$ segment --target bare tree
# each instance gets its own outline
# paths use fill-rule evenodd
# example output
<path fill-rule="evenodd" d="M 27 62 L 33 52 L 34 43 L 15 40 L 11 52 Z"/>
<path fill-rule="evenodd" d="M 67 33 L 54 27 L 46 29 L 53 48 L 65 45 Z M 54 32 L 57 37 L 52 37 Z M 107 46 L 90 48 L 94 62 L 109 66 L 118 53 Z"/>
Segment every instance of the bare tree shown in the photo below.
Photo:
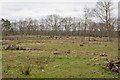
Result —
<path fill-rule="evenodd" d="M 70 35 L 71 26 L 73 25 L 73 21 L 71 17 L 65 17 L 62 21 L 62 26 L 64 27 L 64 31 L 66 36 L 69 35 Z"/>
<path fill-rule="evenodd" d="M 38 28 L 37 21 L 38 20 L 32 20 L 30 17 L 27 22 L 28 22 L 27 26 L 26 26 L 28 34 L 30 35 L 35 34 Z"/>
<path fill-rule="evenodd" d="M 83 25 L 84 23 L 83 30 L 83 36 L 82 34 L 83 37 L 81 41 L 84 41 L 87 34 L 86 35 L 86 31 L 89 27 L 89 23 L 91 20 L 91 10 L 89 8 L 85 7 L 84 10 L 84 18 L 83 22 L 84 20 Z"/>
<path fill-rule="evenodd" d="M 112 25 L 111 26 L 111 22 L 113 22 L 111 13 L 112 13 L 113 8 L 114 9 L 112 5 L 114 4 L 110 1 L 112 0 L 103 0 L 99 2 L 97 2 L 96 9 L 94 9 L 92 10 L 96 13 L 95 14 L 100 20 L 102 22 L 105 24 L 105 27 L 107 31 L 107 35 L 109 38 L 110 41 L 111 39 L 111 34 L 110 36 L 112 29 L 114 29 Z"/>
<path fill-rule="evenodd" d="M 72 21 L 71 25 L 72 23 L 71 28 L 73 37 L 75 35 L 76 35 L 78 30 L 77 29 L 79 26 L 80 28 L 80 23 L 79 18 L 78 20 L 75 16 L 72 20 Z"/>
<path fill-rule="evenodd" d="M 59 30 L 59 28 L 61 24 L 61 20 L 60 16 L 56 15 L 49 15 L 49 17 L 48 15 L 46 19 L 47 25 L 49 30 L 52 30 L 54 35 L 56 35 L 58 30 Z"/>

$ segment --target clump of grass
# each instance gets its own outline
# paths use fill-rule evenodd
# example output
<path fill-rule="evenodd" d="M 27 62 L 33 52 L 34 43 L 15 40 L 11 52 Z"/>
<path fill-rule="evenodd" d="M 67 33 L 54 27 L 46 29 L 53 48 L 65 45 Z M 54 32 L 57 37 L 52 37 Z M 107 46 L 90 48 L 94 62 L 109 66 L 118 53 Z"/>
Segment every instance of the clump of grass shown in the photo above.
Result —
<path fill-rule="evenodd" d="M 2 71 L 6 74 L 8 74 L 8 72 L 10 69 L 10 65 L 7 64 L 3 69 L 5 69 Z"/>
<path fill-rule="evenodd" d="M 52 58 L 48 56 L 43 56 L 41 57 L 37 57 L 39 58 L 35 59 L 35 61 L 39 67 L 41 69 L 39 70 L 44 70 L 45 69 L 45 65 L 46 65 L 51 62 L 54 62 L 54 58 Z"/>
<path fill-rule="evenodd" d="M 61 57 L 58 57 L 58 59 L 62 59 L 64 57 L 59 56 Z"/>
<path fill-rule="evenodd" d="M 82 44 L 80 44 L 80 46 L 85 46 Z"/>
<path fill-rule="evenodd" d="M 20 66 L 19 65 L 19 69 L 21 73 L 21 74 L 26 75 L 30 75 L 30 74 L 32 70 L 32 65 L 30 64 L 26 64 L 28 65 Z"/>

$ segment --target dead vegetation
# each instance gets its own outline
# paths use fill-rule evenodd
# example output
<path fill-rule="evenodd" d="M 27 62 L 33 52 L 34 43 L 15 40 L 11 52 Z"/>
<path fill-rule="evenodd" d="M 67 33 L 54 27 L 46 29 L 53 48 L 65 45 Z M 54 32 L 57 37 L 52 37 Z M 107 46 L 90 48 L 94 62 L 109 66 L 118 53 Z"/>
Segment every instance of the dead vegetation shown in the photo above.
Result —
<path fill-rule="evenodd" d="M 57 55 L 62 54 L 58 51 L 54 51 L 53 54 L 55 55 Z"/>
<path fill-rule="evenodd" d="M 108 55 L 105 53 L 101 53 L 100 56 L 102 56 L 106 57 Z"/>
<path fill-rule="evenodd" d="M 68 50 L 64 52 L 67 54 L 70 54 L 71 52 L 72 51 Z"/>
<path fill-rule="evenodd" d="M 27 47 L 23 47 L 17 46 L 14 44 L 8 44 L 5 48 L 4 46 L 2 50 L 41 50 L 39 49 L 34 49 Z"/>
<path fill-rule="evenodd" d="M 52 53 L 55 55 L 69 55 L 71 52 L 71 50 L 61 51 L 60 51 L 57 50 Z"/>
<path fill-rule="evenodd" d="M 119 64 L 120 66 L 120 60 L 113 60 L 109 61 L 105 67 L 105 68 L 118 73 L 120 74 L 120 69 Z"/>
<path fill-rule="evenodd" d="M 2 40 L 18 40 L 18 37 L 3 37 Z"/>

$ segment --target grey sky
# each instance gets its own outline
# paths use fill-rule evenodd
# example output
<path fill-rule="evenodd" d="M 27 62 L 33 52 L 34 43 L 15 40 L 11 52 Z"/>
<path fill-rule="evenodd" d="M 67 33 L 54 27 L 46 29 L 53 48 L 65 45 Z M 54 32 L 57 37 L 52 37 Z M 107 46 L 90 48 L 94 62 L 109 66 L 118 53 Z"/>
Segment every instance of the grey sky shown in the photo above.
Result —
<path fill-rule="evenodd" d="M 82 17 L 83 13 L 83 9 L 86 5 L 89 8 L 94 8 L 97 0 L 91 0 L 91 2 L 88 0 L 85 1 L 81 0 L 38 0 L 40 1 L 36 0 L 34 1 L 28 0 L 24 1 L 24 0 L 19 1 L 19 0 L 18 1 L 12 0 L 4 0 L 4 1 L 2 0 L 0 3 L 1 7 L 0 12 L 0 16 L 4 18 L 13 19 L 22 19 L 27 17 L 38 18 L 48 15 L 53 14 L 57 14 L 64 17 L 70 16 L 73 17 Z M 114 2 L 114 6 L 115 8 L 114 13 L 116 17 L 117 15 L 117 4 L 118 6 L 117 1 L 119 0 L 116 0 L 116 2 Z"/>

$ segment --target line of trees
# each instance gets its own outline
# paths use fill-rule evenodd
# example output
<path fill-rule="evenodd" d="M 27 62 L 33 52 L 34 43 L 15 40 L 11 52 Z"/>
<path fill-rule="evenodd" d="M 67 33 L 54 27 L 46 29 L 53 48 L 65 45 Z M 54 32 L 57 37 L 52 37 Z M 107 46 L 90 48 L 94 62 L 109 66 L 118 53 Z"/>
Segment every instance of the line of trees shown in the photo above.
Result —
<path fill-rule="evenodd" d="M 15 21 L 11 21 L 2 18 L 0 22 L 1 22 L 2 30 L 2 35 L 8 35 L 6 36 L 13 35 L 57 35 L 62 36 L 60 35 L 70 36 L 70 35 L 74 36 L 78 35 L 79 36 L 84 36 L 103 37 L 109 37 L 110 40 L 111 38 L 111 37 L 115 36 L 116 31 L 115 28 L 117 23 L 116 18 L 112 17 L 113 4 L 110 0 L 103 0 L 105 1 L 97 2 L 96 7 L 97 8 L 91 9 L 90 9 L 86 7 L 84 9 L 84 13 L 82 18 L 72 17 L 62 17 L 58 15 L 54 14 L 55 15 L 49 15 L 43 18 L 37 19 L 27 18 L 24 20 Z M 96 22 L 92 20 L 94 18 L 99 19 L 99 22 Z"/>

